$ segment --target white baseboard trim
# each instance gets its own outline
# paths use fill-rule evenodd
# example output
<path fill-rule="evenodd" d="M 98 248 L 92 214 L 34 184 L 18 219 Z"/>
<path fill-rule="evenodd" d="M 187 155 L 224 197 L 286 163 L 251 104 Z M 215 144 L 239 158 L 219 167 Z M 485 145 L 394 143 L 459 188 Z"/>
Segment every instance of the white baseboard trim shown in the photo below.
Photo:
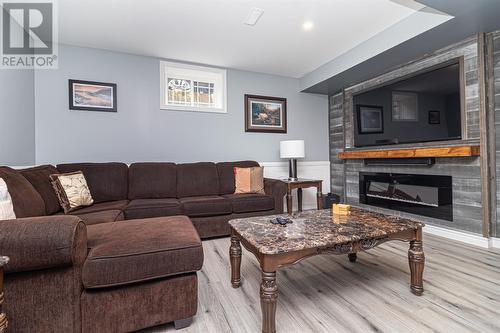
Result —
<path fill-rule="evenodd" d="M 328 161 L 298 161 L 298 166 L 308 167 L 313 166 L 326 166 L 330 167 L 330 162 Z M 286 161 L 277 161 L 273 162 L 259 162 L 260 165 L 266 167 L 283 167 L 288 169 L 288 162 Z"/>
<path fill-rule="evenodd" d="M 454 230 L 446 228 L 429 225 L 427 224 L 423 229 L 424 233 L 430 234 L 442 237 L 476 246 L 483 248 L 500 248 L 500 238 L 485 238 L 480 235 L 461 231 Z"/>
<path fill-rule="evenodd" d="M 500 249 L 500 238 L 496 238 L 492 237 L 490 238 L 489 239 L 489 247 L 491 248 Z"/>

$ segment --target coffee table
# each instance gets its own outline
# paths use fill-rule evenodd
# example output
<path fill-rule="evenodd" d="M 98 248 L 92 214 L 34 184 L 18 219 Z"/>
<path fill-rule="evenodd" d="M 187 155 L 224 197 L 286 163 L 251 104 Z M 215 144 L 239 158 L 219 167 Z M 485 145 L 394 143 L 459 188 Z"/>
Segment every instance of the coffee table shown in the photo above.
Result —
<path fill-rule="evenodd" d="M 276 333 L 275 319 L 277 298 L 276 269 L 294 264 L 305 258 L 321 254 L 347 254 L 350 261 L 355 263 L 358 251 L 365 251 L 391 240 L 405 241 L 410 243 L 408 255 L 411 276 L 410 288 L 412 293 L 419 296 L 423 293 L 423 285 L 424 255 L 422 243 L 422 233 L 423 223 L 378 213 L 371 212 L 358 208 L 352 207 L 350 216 L 331 216 L 331 210 L 316 210 L 297 213 L 291 216 L 293 223 L 286 226 L 271 224 L 270 219 L 280 215 L 253 217 L 228 221 L 231 227 L 231 244 L 229 249 L 231 268 L 231 281 L 233 288 L 237 288 L 241 285 L 240 271 L 242 251 L 240 243 L 249 251 L 255 255 L 260 264 L 262 275 L 260 294 L 262 317 L 262 333 Z"/>

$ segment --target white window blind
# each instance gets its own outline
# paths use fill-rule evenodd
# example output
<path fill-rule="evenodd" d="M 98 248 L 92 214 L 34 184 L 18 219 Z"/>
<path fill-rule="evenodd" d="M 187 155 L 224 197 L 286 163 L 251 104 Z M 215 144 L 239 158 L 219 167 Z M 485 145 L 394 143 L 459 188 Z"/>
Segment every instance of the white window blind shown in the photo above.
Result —
<path fill-rule="evenodd" d="M 418 94 L 409 92 L 392 92 L 392 121 L 418 121 Z"/>

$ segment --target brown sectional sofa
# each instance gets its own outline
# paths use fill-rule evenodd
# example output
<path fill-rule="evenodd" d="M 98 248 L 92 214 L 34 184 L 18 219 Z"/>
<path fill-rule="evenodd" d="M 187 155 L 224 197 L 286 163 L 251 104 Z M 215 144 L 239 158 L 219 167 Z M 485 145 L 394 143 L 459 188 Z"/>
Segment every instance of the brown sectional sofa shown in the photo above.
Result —
<path fill-rule="evenodd" d="M 197 272 L 203 265 L 203 251 L 200 238 L 229 235 L 228 220 L 241 217 L 282 213 L 286 187 L 281 181 L 265 179 L 265 194 L 234 194 L 234 167 L 258 166 L 254 161 L 237 162 L 176 164 L 172 163 L 135 163 L 129 166 L 122 163 L 80 163 L 42 166 L 20 170 L 0 166 L 0 177 L 6 181 L 12 198 L 17 220 L 0 221 L 0 254 L 9 256 L 11 260 L 5 268 L 5 310 L 9 318 L 11 332 L 126 332 L 174 321 L 177 327 L 185 326 L 197 311 Z M 95 204 L 64 215 L 48 179 L 49 174 L 80 170 L 84 173 Z"/>

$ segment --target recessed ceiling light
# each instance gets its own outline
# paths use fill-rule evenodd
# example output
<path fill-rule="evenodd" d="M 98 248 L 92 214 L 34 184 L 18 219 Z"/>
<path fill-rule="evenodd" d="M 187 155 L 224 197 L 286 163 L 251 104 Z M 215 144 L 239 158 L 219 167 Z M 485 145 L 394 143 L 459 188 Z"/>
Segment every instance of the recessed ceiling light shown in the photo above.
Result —
<path fill-rule="evenodd" d="M 244 24 L 252 26 L 254 26 L 263 14 L 264 10 L 259 8 L 254 7 L 254 8 L 251 9 L 250 12 L 244 22 Z"/>
<path fill-rule="evenodd" d="M 313 29 L 314 27 L 314 23 L 311 21 L 305 21 L 303 24 L 303 29 L 307 31 L 309 31 Z"/>

